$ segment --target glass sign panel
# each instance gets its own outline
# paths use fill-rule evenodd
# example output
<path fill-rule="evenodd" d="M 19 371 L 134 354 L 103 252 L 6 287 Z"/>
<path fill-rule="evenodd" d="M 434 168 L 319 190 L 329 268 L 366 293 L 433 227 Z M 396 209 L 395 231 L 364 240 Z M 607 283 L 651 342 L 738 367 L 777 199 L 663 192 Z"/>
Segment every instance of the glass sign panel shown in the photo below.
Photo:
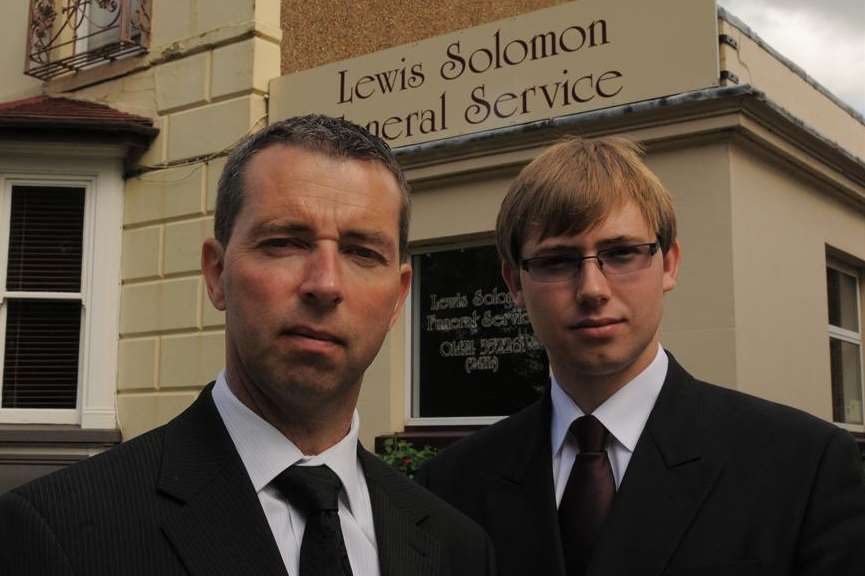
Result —
<path fill-rule="evenodd" d="M 413 299 L 413 379 L 415 394 L 413 417 L 507 416 L 514 413 L 541 397 L 549 378 L 548 365 L 545 352 L 533 334 L 526 310 L 515 307 L 500 274 L 500 262 L 494 246 L 479 246 L 428 252 L 414 256 L 415 283 Z"/>

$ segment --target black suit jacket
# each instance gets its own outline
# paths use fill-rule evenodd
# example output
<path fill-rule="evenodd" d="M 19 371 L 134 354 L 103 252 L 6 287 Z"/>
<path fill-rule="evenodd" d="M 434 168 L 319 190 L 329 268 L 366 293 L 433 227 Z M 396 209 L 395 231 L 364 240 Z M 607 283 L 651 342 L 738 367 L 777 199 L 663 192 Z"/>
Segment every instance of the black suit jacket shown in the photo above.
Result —
<path fill-rule="evenodd" d="M 0 496 L 0 574 L 66 576 L 194 575 L 199 576 L 286 575 L 286 571 L 255 491 L 213 402 L 209 385 L 188 410 L 166 425 L 93 458 Z M 484 532 L 473 522 L 360 447 L 359 454 L 369 487 L 382 576 L 425 575 L 493 575 L 493 551 Z"/>
<path fill-rule="evenodd" d="M 588 575 L 653 576 L 664 574 L 722 575 L 778 575 L 865 576 L 865 484 L 861 459 L 851 436 L 838 428 L 799 411 L 695 380 L 671 356 L 668 373 L 654 408 L 635 449 L 594 552 Z M 448 449 L 422 469 L 417 479 L 484 526 L 494 541 L 501 576 L 565 575 L 553 489 L 550 430 L 551 403 L 548 395 L 542 401 Z"/>

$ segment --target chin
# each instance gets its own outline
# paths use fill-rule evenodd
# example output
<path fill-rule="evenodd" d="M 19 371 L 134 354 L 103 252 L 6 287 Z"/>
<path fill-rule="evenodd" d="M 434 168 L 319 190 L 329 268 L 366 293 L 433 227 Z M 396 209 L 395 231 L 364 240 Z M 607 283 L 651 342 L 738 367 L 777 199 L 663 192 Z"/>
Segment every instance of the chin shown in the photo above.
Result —
<path fill-rule="evenodd" d="M 577 359 L 572 365 L 578 373 L 593 376 L 606 376 L 620 373 L 626 370 L 636 361 L 636 357 L 630 357 L 626 355 L 613 354 L 601 351 L 584 358 Z"/>

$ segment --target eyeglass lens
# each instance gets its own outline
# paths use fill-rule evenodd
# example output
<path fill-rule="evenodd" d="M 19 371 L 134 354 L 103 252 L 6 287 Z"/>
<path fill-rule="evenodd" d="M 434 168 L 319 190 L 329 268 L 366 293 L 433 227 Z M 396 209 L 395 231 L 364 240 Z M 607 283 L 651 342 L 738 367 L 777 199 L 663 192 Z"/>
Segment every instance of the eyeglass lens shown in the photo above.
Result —
<path fill-rule="evenodd" d="M 524 260 L 524 266 L 532 278 L 538 281 L 558 281 L 576 278 L 588 260 L 595 260 L 605 275 L 620 275 L 635 272 L 646 268 L 650 265 L 652 257 L 657 250 L 657 243 L 635 245 L 618 246 L 598 251 L 597 255 L 584 257 L 572 254 L 559 254 L 532 258 Z"/>

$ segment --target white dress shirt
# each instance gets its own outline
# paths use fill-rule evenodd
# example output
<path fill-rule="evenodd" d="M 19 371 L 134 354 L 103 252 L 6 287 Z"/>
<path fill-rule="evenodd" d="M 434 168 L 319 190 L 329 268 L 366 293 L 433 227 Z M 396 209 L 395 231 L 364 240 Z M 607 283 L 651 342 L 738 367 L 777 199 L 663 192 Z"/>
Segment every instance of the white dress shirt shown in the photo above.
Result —
<path fill-rule="evenodd" d="M 668 357 L 659 344 L 657 355 L 647 368 L 606 400 L 592 413 L 609 431 L 606 449 L 610 461 L 617 491 L 624 476 L 635 447 L 656 401 L 667 373 Z M 578 451 L 576 441 L 567 433 L 572 422 L 584 414 L 569 395 L 563 390 L 553 373 L 551 387 L 552 411 L 551 428 L 553 476 L 557 506 L 559 505 Z"/>
<path fill-rule="evenodd" d="M 338 514 L 353 574 L 367 576 L 380 576 L 377 549 L 369 491 L 357 453 L 359 417 L 355 409 L 349 432 L 338 444 L 315 456 L 306 456 L 279 431 L 240 402 L 227 385 L 225 371 L 218 376 L 212 395 L 218 411 L 239 454 L 260 501 L 289 576 L 298 576 L 300 551 L 305 525 L 305 518 L 295 507 L 281 497 L 278 491 L 270 483 L 282 471 L 292 465 L 326 465 L 338 475 L 344 487 L 340 492 Z"/>

